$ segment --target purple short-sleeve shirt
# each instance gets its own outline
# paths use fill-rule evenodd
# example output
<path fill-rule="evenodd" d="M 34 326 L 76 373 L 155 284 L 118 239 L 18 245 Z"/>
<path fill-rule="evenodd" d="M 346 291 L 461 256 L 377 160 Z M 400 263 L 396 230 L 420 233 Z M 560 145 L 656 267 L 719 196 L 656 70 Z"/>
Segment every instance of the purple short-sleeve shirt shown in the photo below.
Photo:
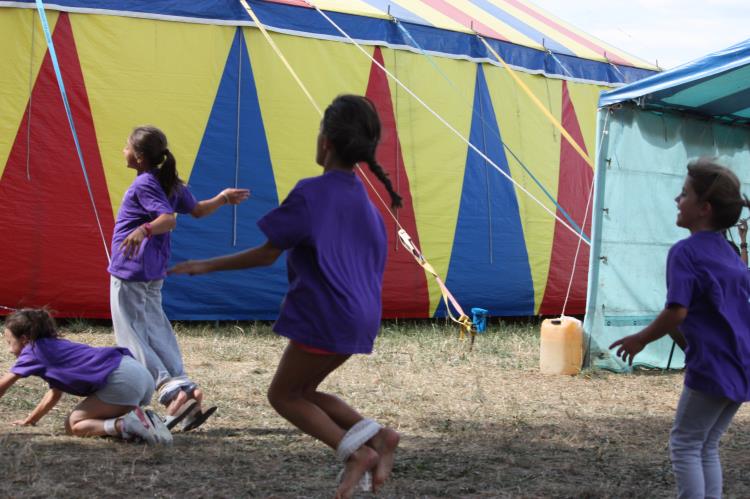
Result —
<path fill-rule="evenodd" d="M 166 275 L 166 271 L 171 252 L 171 242 L 170 233 L 155 235 L 144 240 L 137 254 L 128 259 L 120 249 L 120 244 L 132 231 L 143 224 L 151 221 L 163 214 L 180 213 L 190 213 L 198 202 L 186 186 L 178 186 L 171 197 L 167 197 L 158 180 L 155 170 L 140 173 L 126 192 L 119 210 L 115 224 L 111 252 L 111 263 L 108 270 L 111 274 L 123 280 L 134 281 L 149 281 L 163 279 Z"/>
<path fill-rule="evenodd" d="M 679 242 L 670 249 L 667 262 L 667 306 L 678 305 L 687 308 L 688 313 L 680 328 L 687 342 L 685 385 L 692 389 L 738 402 L 750 401 L 750 281 L 747 268 L 721 234 L 716 232 L 698 232 Z"/>
<path fill-rule="evenodd" d="M 279 334 L 309 346 L 343 354 L 370 353 L 380 325 L 382 306 L 381 296 L 387 241 L 384 225 L 380 214 L 370 201 L 361 180 L 354 173 L 333 170 L 317 177 L 302 180 L 295 187 L 281 205 L 259 220 L 258 225 L 273 245 L 281 249 L 289 250 L 287 260 L 289 288 L 273 330 Z"/>
<path fill-rule="evenodd" d="M 25 346 L 10 371 L 20 377 L 38 376 L 44 379 L 51 387 L 76 396 L 89 396 L 105 386 L 107 378 L 118 367 L 124 355 L 132 356 L 128 349 L 112 347 L 95 347 L 59 338 L 41 338 Z"/>

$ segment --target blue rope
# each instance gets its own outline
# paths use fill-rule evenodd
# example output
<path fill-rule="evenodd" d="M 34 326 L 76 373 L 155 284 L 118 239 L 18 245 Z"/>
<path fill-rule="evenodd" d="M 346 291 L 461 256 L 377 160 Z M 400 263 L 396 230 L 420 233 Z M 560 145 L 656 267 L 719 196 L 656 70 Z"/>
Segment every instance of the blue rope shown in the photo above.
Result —
<path fill-rule="evenodd" d="M 65 109 L 83 174 L 86 185 L 93 208 L 97 223 L 104 247 L 108 262 L 110 261 L 109 251 L 96 207 L 92 190 L 75 126 L 64 83 L 55 49 L 42 0 L 36 0 L 36 5 L 39 13 L 40 19 L 48 47 L 50 56 L 56 76 Z"/>
<path fill-rule="evenodd" d="M 503 146 L 530 177 L 546 196 L 556 207 L 575 230 L 583 237 L 586 242 L 590 244 L 590 239 L 566 211 L 537 178 L 506 143 L 500 140 Z M 466 96 L 440 68 L 434 61 L 432 57 L 422 48 L 398 19 L 394 17 L 393 20 L 404 36 L 420 51 L 422 55 L 426 56 L 433 66 L 454 89 L 466 99 Z M 486 127 L 492 128 L 490 125 L 480 113 L 479 117 Z"/>

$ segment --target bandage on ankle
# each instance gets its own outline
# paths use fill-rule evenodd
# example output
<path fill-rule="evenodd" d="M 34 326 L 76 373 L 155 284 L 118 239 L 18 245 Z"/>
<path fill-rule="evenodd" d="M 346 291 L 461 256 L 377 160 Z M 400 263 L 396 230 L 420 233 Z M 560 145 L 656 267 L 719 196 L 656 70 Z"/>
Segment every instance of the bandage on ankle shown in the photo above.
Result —
<path fill-rule="evenodd" d="M 104 420 L 104 430 L 108 435 L 113 436 L 119 436 L 120 434 L 118 431 L 116 426 L 117 418 L 110 419 Z"/>

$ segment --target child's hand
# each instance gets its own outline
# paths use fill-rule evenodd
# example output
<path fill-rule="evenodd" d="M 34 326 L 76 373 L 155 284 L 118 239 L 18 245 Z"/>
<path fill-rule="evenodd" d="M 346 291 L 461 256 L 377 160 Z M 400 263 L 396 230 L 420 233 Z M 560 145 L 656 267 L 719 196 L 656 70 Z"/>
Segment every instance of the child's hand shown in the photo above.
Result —
<path fill-rule="evenodd" d="M 35 426 L 35 423 L 25 420 L 15 420 L 17 421 L 13 421 L 12 424 L 14 426 Z"/>
<path fill-rule="evenodd" d="M 625 362 L 632 366 L 634 356 L 640 352 L 645 347 L 646 343 L 641 338 L 640 334 L 633 334 L 620 339 L 616 341 L 609 346 L 609 350 L 619 346 L 616 355 L 622 359 Z"/>
<path fill-rule="evenodd" d="M 207 273 L 210 270 L 205 262 L 201 261 L 191 261 L 180 262 L 168 270 L 168 274 L 182 274 L 195 275 Z"/>
<path fill-rule="evenodd" d="M 746 238 L 748 229 L 747 219 L 742 219 L 738 225 L 738 231 L 740 238 L 741 242 L 746 242 Z"/>
<path fill-rule="evenodd" d="M 136 256 L 138 252 L 142 242 L 146 236 L 145 230 L 139 226 L 134 230 L 124 239 L 120 245 L 120 248 L 123 252 L 126 258 L 132 258 Z"/>
<path fill-rule="evenodd" d="M 224 198 L 228 204 L 234 205 L 239 204 L 249 198 L 251 192 L 247 189 L 226 188 L 220 193 Z"/>

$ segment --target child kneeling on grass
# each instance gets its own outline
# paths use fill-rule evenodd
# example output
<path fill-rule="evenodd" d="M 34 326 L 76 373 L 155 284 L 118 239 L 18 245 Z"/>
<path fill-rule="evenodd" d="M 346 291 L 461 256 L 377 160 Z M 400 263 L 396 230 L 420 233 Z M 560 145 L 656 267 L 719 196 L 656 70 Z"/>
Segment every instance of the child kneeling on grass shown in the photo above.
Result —
<path fill-rule="evenodd" d="M 36 408 L 23 420 L 13 423 L 20 425 L 34 425 L 56 405 L 64 392 L 85 398 L 73 410 L 65 422 L 66 432 L 76 436 L 113 436 L 128 440 L 142 440 L 149 444 L 172 444 L 171 434 L 159 416 L 149 410 L 142 410 L 140 405 L 148 404 L 154 392 L 154 382 L 147 369 L 134 359 L 126 348 L 94 347 L 60 338 L 54 321 L 47 311 L 42 309 L 22 309 L 8 316 L 4 324 L 4 338 L 10 351 L 18 360 L 0 380 L 0 397 L 20 378 L 32 375 L 42 377 L 51 387 Z"/>

